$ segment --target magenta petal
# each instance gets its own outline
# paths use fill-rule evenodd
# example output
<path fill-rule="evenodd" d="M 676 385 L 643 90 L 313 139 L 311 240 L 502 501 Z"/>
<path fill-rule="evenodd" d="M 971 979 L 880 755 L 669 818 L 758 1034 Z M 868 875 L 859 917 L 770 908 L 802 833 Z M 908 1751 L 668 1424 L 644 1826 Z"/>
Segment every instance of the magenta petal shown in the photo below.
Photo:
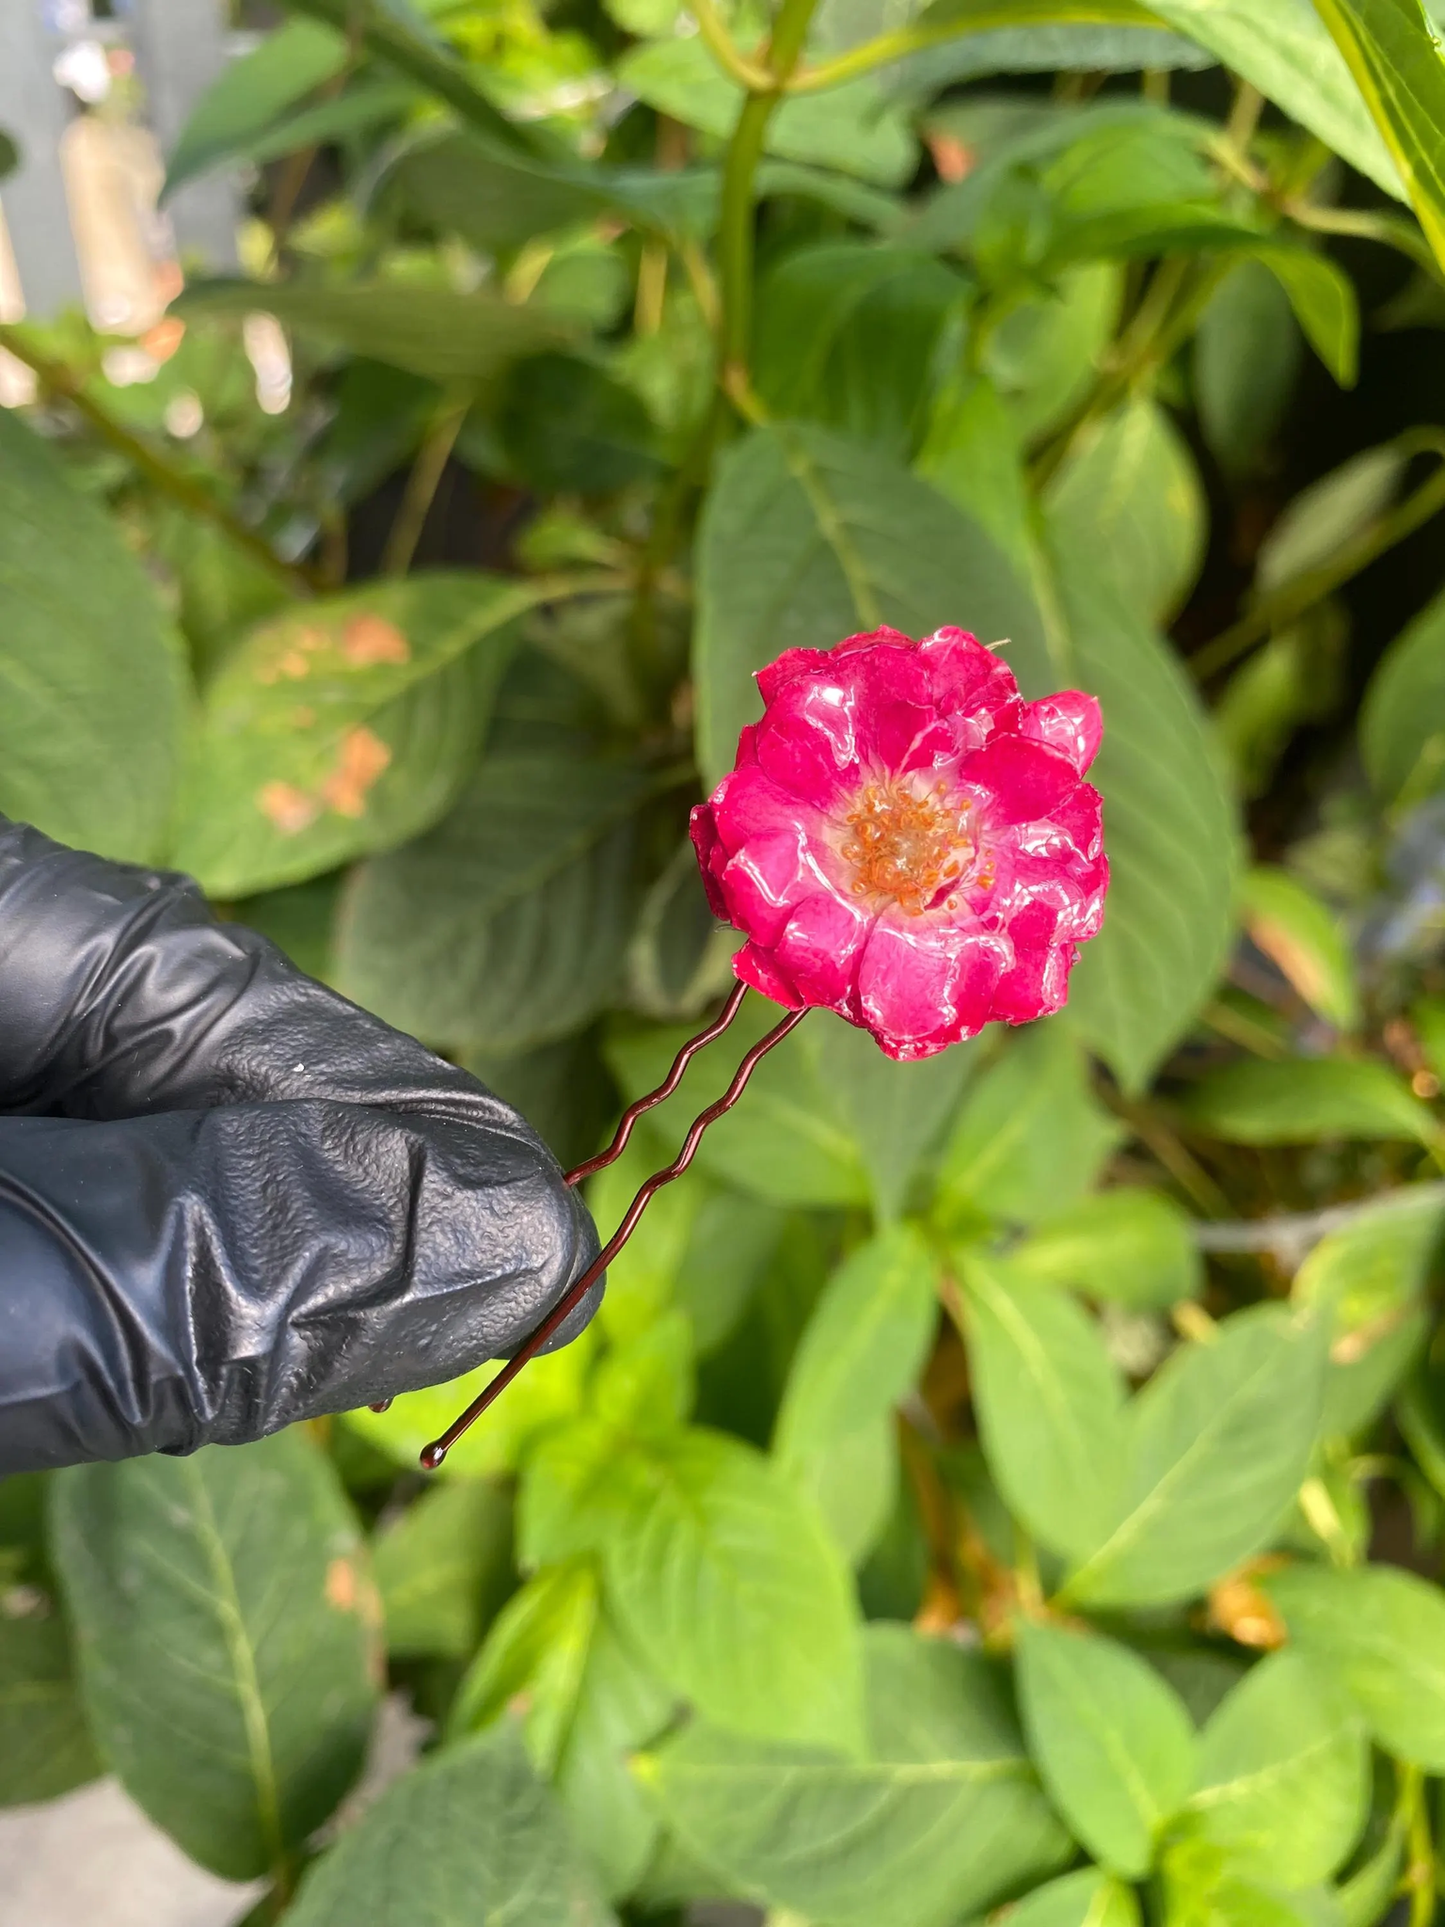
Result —
<path fill-rule="evenodd" d="M 856 1008 L 856 976 L 873 921 L 869 914 L 833 891 L 822 891 L 798 904 L 774 948 L 777 962 L 807 1003 L 822 1005 L 849 1016 Z"/>
<path fill-rule="evenodd" d="M 999 825 L 1023 823 L 1049 817 L 1067 802 L 1080 783 L 1075 769 L 1064 757 L 1038 743 L 1013 735 L 997 735 L 982 749 L 965 758 L 959 769 L 959 782 L 979 795 L 986 821 Z"/>
<path fill-rule="evenodd" d="M 841 659 L 832 651 L 826 671 L 812 676 L 797 675 L 776 690 L 755 741 L 759 764 L 780 786 L 820 808 L 838 810 L 869 773 L 896 768 L 917 738 L 934 721 L 928 684 L 916 647 L 883 642 L 861 647 Z"/>
<path fill-rule="evenodd" d="M 1095 698 L 1077 691 L 1064 691 L 1024 706 L 1021 721 L 1022 734 L 1045 744 L 1067 757 L 1081 776 L 1085 773 L 1094 759 L 1101 741 L 1103 727 L 1100 706 Z"/>
<path fill-rule="evenodd" d="M 991 1017 L 1017 1025 L 1057 1011 L 1065 1003 L 1069 973 L 1076 953 L 1072 942 L 1057 942 L 1058 918 L 1048 906 L 1038 902 L 1013 919 L 1008 929 L 1014 948 L 1014 960 L 994 991 Z"/>
<path fill-rule="evenodd" d="M 729 921 L 729 912 L 718 878 L 713 874 L 712 865 L 714 856 L 722 853 L 710 803 L 694 806 L 690 814 L 689 825 L 691 838 L 697 854 L 703 884 L 709 905 L 715 917 Z"/>
<path fill-rule="evenodd" d="M 767 771 L 756 765 L 748 765 L 727 774 L 714 791 L 711 802 L 716 833 L 730 856 L 755 837 L 769 835 L 782 826 L 792 826 L 817 837 L 825 826 L 819 813 L 803 804 L 799 798 L 772 780 Z"/>
<path fill-rule="evenodd" d="M 967 714 L 992 709 L 1018 699 L 1017 681 L 1005 661 L 970 634 L 957 628 L 941 628 L 922 642 L 918 650 L 928 670 L 934 701 L 941 712 Z"/>
<path fill-rule="evenodd" d="M 995 989 L 1009 957 L 1006 941 L 977 927 L 943 924 L 929 919 L 881 918 L 871 934 L 858 976 L 860 1017 L 889 1056 L 906 1060 L 932 1055 L 949 1044 L 975 1034 L 988 1019 Z"/>
<path fill-rule="evenodd" d="M 719 878 L 730 921 L 751 938 L 767 947 L 777 942 L 795 905 L 826 886 L 810 850 L 810 840 L 802 826 L 794 823 L 751 838 L 729 859 Z"/>
<path fill-rule="evenodd" d="M 732 962 L 735 976 L 773 1001 L 789 1009 L 800 1009 L 806 1002 L 783 974 L 770 954 L 753 943 L 748 943 L 735 953 Z"/>

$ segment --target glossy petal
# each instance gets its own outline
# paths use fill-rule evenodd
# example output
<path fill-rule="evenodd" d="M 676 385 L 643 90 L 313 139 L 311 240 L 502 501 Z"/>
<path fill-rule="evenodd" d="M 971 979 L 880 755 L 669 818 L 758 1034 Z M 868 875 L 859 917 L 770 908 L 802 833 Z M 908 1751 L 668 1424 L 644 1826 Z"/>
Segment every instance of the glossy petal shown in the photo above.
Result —
<path fill-rule="evenodd" d="M 870 915 L 834 892 L 820 892 L 798 905 L 773 950 L 784 973 L 809 1003 L 821 1004 L 849 1017 L 855 1014 L 855 989 L 860 959 L 867 944 L 873 920 Z"/>
<path fill-rule="evenodd" d="M 724 855 L 717 833 L 711 804 L 699 804 L 691 810 L 689 822 L 690 834 L 696 853 L 707 899 L 714 916 L 724 921 L 731 921 L 727 897 L 713 869 L 713 857 Z"/>
<path fill-rule="evenodd" d="M 1001 826 L 1043 820 L 1068 802 L 1078 785 L 1078 776 L 1066 758 L 1040 744 L 1019 736 L 1003 734 L 993 737 L 985 747 L 964 759 L 959 772 L 961 783 L 981 798 L 988 821 Z"/>
<path fill-rule="evenodd" d="M 1101 724 L 1096 701 L 1075 691 L 1024 704 L 1007 663 L 964 631 L 944 628 L 917 644 L 889 629 L 851 636 L 831 650 L 791 649 L 757 676 L 766 713 L 740 737 L 737 765 L 693 816 L 693 835 L 710 903 L 749 939 L 733 960 L 737 975 L 782 1005 L 824 1005 L 871 1031 L 885 1052 L 902 1060 L 928 1056 L 993 1021 L 1026 1022 L 1062 1006 L 1077 945 L 1099 929 L 1108 882 L 1100 794 L 1081 777 L 1099 746 Z"/>
<path fill-rule="evenodd" d="M 811 840 L 802 825 L 792 823 L 750 838 L 728 861 L 720 874 L 721 889 L 730 907 L 730 920 L 753 940 L 770 946 L 778 942 L 796 905 L 826 887 L 826 881 L 818 872 Z"/>
<path fill-rule="evenodd" d="M 857 978 L 861 1017 L 887 1054 L 906 1061 L 926 1056 L 974 1034 L 988 1021 L 995 991 L 1010 956 L 1007 941 L 992 933 L 942 924 L 929 919 L 881 918 L 871 933 Z"/>
<path fill-rule="evenodd" d="M 1021 733 L 1049 746 L 1069 759 L 1078 774 L 1083 775 L 1092 764 L 1102 738 L 1102 714 L 1096 698 L 1077 691 L 1064 691 L 1024 706 L 1021 719 Z"/>

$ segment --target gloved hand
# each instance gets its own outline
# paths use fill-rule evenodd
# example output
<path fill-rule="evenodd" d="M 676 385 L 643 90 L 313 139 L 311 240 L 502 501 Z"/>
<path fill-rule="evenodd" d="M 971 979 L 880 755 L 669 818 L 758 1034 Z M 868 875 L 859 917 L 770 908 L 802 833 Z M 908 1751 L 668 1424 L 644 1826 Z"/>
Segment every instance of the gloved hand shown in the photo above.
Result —
<path fill-rule="evenodd" d="M 298 972 L 258 933 L 215 922 L 196 887 L 183 878 L 104 862 L 0 818 L 0 1473 L 250 1440 L 304 1417 L 354 1408 L 443 1380 L 514 1349 L 597 1252 L 593 1224 L 546 1149 L 518 1114 L 468 1076 Z M 602 1290 L 599 1283 L 552 1343 L 565 1343 L 588 1321 Z"/>

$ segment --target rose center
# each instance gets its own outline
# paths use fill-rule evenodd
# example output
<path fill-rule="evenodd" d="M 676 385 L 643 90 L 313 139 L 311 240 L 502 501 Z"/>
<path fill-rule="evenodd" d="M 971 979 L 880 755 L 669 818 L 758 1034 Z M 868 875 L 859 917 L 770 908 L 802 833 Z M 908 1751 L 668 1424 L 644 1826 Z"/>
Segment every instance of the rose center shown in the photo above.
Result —
<path fill-rule="evenodd" d="M 974 842 L 968 830 L 968 805 L 950 804 L 944 783 L 921 795 L 891 782 L 870 782 L 861 789 L 846 820 L 847 835 L 840 852 L 852 868 L 851 893 L 856 896 L 872 896 L 896 903 L 910 916 L 919 916 L 933 902 L 941 889 L 957 880 L 974 853 Z"/>

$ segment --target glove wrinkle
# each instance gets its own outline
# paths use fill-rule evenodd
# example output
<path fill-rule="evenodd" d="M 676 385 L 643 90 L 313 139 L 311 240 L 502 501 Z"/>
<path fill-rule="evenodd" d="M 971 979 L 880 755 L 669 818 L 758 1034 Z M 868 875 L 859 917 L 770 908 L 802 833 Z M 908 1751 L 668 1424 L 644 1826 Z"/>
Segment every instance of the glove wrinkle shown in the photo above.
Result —
<path fill-rule="evenodd" d="M 598 1250 L 592 1221 L 546 1149 L 518 1114 L 470 1077 L 299 972 L 257 932 L 217 923 L 188 880 L 87 857 L 0 818 L 0 1295 L 0 1471 L 250 1440 L 301 1418 L 358 1407 L 447 1379 L 514 1350 Z M 547 1349 L 573 1338 L 596 1309 L 600 1283 Z"/>

